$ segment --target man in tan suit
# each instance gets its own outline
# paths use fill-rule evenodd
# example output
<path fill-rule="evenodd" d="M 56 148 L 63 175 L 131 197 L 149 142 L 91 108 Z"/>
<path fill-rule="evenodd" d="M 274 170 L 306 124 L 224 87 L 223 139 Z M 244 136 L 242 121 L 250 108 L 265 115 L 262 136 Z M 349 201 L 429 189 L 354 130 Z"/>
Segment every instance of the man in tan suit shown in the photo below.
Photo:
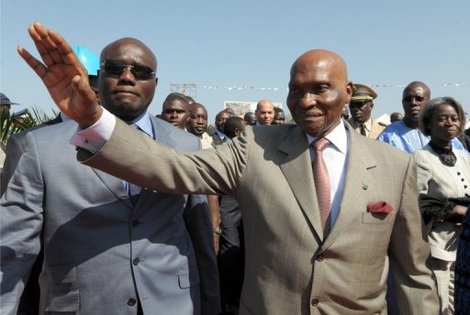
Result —
<path fill-rule="evenodd" d="M 285 125 L 266 128 L 247 128 L 244 134 L 216 149 L 180 154 L 140 134 L 99 106 L 96 97 L 89 87 L 83 67 L 73 58 L 70 47 L 62 37 L 37 23 L 30 28 L 30 33 L 41 53 L 42 63 L 19 46 L 18 52 L 43 80 L 57 105 L 83 128 L 71 141 L 86 149 L 79 149 L 78 157 L 82 162 L 147 188 L 170 193 L 231 194 L 239 201 L 245 225 L 246 269 L 239 314 L 386 314 L 386 279 L 390 266 L 395 280 L 394 291 L 399 302 L 400 314 L 438 314 L 439 308 L 435 285 L 431 272 L 425 265 L 429 252 L 417 203 L 416 170 L 412 157 L 383 143 L 359 136 L 341 119 L 342 107 L 350 101 L 353 85 L 348 81 L 346 64 L 338 54 L 325 50 L 311 50 L 300 56 L 292 65 L 287 104 L 297 125 Z M 321 161 L 320 152 L 314 153 L 310 146 L 321 142 L 328 143 L 322 154 L 328 175 L 323 168 L 322 178 L 330 187 L 329 192 L 315 193 L 325 186 L 315 185 L 311 162 Z"/>
<path fill-rule="evenodd" d="M 349 105 L 351 117 L 348 121 L 356 132 L 369 138 L 376 139 L 385 128 L 385 125 L 373 119 L 371 115 L 374 105 L 373 101 L 377 96 L 376 92 L 373 89 L 366 85 L 360 84 L 353 84 L 353 93 Z"/>

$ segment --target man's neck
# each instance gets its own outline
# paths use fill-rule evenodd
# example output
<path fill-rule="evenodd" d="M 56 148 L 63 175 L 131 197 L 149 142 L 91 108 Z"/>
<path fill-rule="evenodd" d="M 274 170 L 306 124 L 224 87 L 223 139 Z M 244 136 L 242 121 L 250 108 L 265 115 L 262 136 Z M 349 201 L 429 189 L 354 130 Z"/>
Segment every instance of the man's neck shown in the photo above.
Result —
<path fill-rule="evenodd" d="M 410 118 L 405 116 L 403 119 L 403 123 L 406 124 L 404 125 L 411 129 L 417 129 L 419 125 L 419 121 L 416 119 Z"/>

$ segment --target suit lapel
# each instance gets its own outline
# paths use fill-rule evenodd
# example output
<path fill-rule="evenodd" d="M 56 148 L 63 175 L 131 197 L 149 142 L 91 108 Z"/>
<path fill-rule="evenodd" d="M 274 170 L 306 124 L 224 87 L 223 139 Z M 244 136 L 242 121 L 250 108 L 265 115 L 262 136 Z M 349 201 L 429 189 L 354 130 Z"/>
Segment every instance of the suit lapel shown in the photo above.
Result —
<path fill-rule="evenodd" d="M 96 169 L 92 167 L 92 169 L 98 177 L 104 184 L 116 197 L 118 199 L 122 201 L 125 201 L 126 204 L 130 205 L 130 202 L 128 202 L 127 197 L 128 197 L 128 193 L 124 187 L 123 180 Z"/>
<path fill-rule="evenodd" d="M 369 175 L 369 170 L 376 167 L 377 163 L 371 156 L 367 145 L 368 139 L 354 132 L 351 127 L 347 126 L 349 136 L 348 153 L 346 167 L 345 185 L 339 213 L 334 226 L 324 244 L 325 248 L 329 247 L 336 239 L 340 235 L 344 235 L 344 231 L 351 222 L 354 217 L 365 208 L 368 199 L 367 198 L 368 189 L 373 186 L 373 178 Z M 360 205 L 364 202 L 364 206 Z"/>
<path fill-rule="evenodd" d="M 151 115 L 150 118 L 154 132 L 156 140 L 160 143 L 170 147 L 175 147 L 177 144 L 176 140 L 174 136 L 172 136 L 171 127 L 167 126 L 162 120 Z M 143 200 L 151 195 L 157 191 L 148 190 L 147 188 L 143 187 L 140 194 L 135 207 L 136 209 Z"/>
<path fill-rule="evenodd" d="M 311 172 L 306 174 L 306 170 L 311 170 L 311 161 L 309 149 L 306 137 L 304 133 L 299 127 L 295 127 L 291 133 L 278 145 L 278 149 L 285 154 L 285 159 L 280 162 L 280 167 L 295 196 L 298 201 L 303 213 L 319 238 L 322 239 L 323 232 L 322 231 L 319 208 L 314 188 L 313 175 Z"/>

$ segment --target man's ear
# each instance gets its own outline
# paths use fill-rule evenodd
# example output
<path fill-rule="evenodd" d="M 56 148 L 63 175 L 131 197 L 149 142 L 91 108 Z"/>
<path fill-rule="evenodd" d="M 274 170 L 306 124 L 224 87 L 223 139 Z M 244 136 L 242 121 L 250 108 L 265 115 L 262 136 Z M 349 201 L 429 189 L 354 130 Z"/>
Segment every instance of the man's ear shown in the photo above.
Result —
<path fill-rule="evenodd" d="M 158 85 L 158 77 L 155 78 L 156 85 Z"/>
<path fill-rule="evenodd" d="M 350 81 L 348 81 L 346 86 L 347 98 L 345 104 L 349 104 L 352 96 L 353 90 L 353 83 Z"/>

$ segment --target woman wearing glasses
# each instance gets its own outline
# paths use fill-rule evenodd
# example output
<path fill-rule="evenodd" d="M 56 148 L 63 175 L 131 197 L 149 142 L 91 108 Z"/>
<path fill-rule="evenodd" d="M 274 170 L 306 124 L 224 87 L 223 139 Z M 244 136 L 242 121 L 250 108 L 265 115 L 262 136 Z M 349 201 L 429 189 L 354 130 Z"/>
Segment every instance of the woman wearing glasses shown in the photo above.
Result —
<path fill-rule="evenodd" d="M 423 110 L 420 116 L 420 129 L 425 136 L 430 136 L 430 142 L 421 150 L 415 152 L 417 167 L 417 178 L 420 195 L 420 207 L 424 220 L 427 225 L 429 242 L 431 247 L 431 267 L 436 277 L 442 314 L 454 314 L 454 273 L 458 240 L 462 224 L 462 220 L 467 210 L 470 198 L 470 158 L 467 152 L 453 149 L 451 141 L 463 132 L 465 121 L 464 111 L 459 103 L 451 97 L 443 97 L 430 100 Z"/>

